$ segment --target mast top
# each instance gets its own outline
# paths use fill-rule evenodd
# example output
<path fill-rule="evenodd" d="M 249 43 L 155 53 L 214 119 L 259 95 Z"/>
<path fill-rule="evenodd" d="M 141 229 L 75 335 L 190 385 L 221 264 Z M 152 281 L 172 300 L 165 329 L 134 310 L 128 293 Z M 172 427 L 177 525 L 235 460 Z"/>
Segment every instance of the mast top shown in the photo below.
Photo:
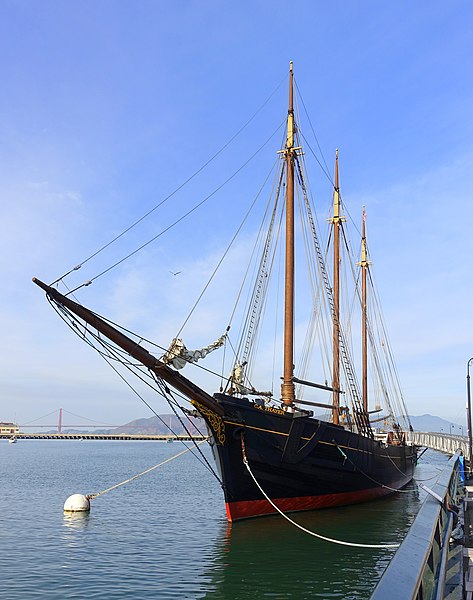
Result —
<path fill-rule="evenodd" d="M 361 260 L 356 264 L 359 266 L 366 269 L 372 263 L 368 259 L 367 245 L 366 240 L 366 213 L 364 205 L 362 211 L 362 233 Z"/>
<path fill-rule="evenodd" d="M 293 70 L 293 61 L 290 61 L 290 71 L 292 74 Z"/>
<path fill-rule="evenodd" d="M 294 136 L 295 132 L 294 117 L 293 87 L 293 63 L 294 62 L 290 61 L 289 86 L 289 97 L 288 108 L 287 127 L 286 148 L 286 152 L 293 152 L 294 146 Z"/>
<path fill-rule="evenodd" d="M 335 151 L 335 163 L 333 191 L 333 217 L 328 220 L 333 224 L 340 223 L 346 221 L 345 217 L 340 215 L 341 202 L 340 202 L 339 179 L 339 170 L 338 147 Z"/>
<path fill-rule="evenodd" d="M 338 195 L 339 191 L 339 176 L 338 155 L 338 148 L 336 148 L 335 153 L 335 169 L 334 180 L 335 178 L 334 184 L 335 190 Z"/>

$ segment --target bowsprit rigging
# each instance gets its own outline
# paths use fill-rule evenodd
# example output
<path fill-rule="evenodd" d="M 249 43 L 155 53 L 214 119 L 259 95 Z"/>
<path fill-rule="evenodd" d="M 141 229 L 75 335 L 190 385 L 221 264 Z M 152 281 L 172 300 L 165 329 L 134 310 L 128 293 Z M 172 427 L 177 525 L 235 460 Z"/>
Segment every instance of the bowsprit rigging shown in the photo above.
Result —
<path fill-rule="evenodd" d="M 247 244 L 253 265 L 246 268 L 235 302 L 229 298 L 237 271 L 216 291 L 229 297 L 228 317 L 215 312 L 211 324 L 218 329 L 196 350 L 188 350 L 182 327 L 171 342 L 158 346 L 98 315 L 48 284 L 33 279 L 71 326 L 113 366 L 120 362 L 167 400 L 174 411 L 197 412 L 206 422 L 229 521 L 283 512 L 323 508 L 371 500 L 403 488 L 412 478 L 418 449 L 408 440 L 409 422 L 395 368 L 384 363 L 393 359 L 383 322 L 374 311 L 378 304 L 377 294 L 369 294 L 372 277 L 363 215 L 361 253 L 357 260 L 345 254 L 349 248 L 344 205 L 340 193 L 338 156 L 336 152 L 329 234 L 333 254 L 328 262 L 320 241 L 302 144 L 303 137 L 294 101 L 294 76 L 292 62 L 289 73 L 289 99 L 284 140 L 268 203 L 262 211 L 262 226 L 256 229 L 254 246 Z M 353 275 L 353 295 L 360 303 L 361 387 L 357 376 L 352 341 L 354 315 L 344 316 L 344 269 Z M 194 376 L 200 370 L 221 380 L 213 393 Z M 244 224 L 250 228 L 247 212 L 211 277 L 212 284 L 216 269 L 222 269 L 231 247 Z M 224 356 L 220 368 L 202 367 L 207 355 Z M 210 280 L 197 300 L 203 304 L 210 296 Z M 234 321 L 240 323 L 238 340 L 233 340 Z M 249 210 L 264 196 L 261 186 Z M 317 346 L 321 358 L 315 362 L 311 350 Z M 189 403 L 189 408 L 179 406 L 182 399 Z M 308 332 L 302 345 L 302 329 Z M 187 378 L 181 369 L 194 373 Z M 300 276 L 303 265 L 308 277 Z M 313 414 L 322 408 L 326 415 Z M 357 275 L 355 261 L 362 273 Z M 188 327 L 190 316 L 183 323 Z"/>

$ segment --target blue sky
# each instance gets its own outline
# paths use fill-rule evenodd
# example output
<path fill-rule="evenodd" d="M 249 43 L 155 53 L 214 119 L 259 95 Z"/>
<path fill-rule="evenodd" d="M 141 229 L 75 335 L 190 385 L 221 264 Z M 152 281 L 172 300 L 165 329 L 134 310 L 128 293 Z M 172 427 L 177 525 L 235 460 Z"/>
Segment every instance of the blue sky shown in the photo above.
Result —
<path fill-rule="evenodd" d="M 374 267 L 406 400 L 412 414 L 432 413 L 461 423 L 464 417 L 466 361 L 473 353 L 471 230 L 473 186 L 473 141 L 472 4 L 468 1 L 441 2 L 303 1 L 291 5 L 285 2 L 95 1 L 80 2 L 0 0 L 0 175 L 1 271 L 0 418 L 26 422 L 60 407 L 102 422 L 122 422 L 150 414 L 85 344 L 71 335 L 30 280 L 33 275 L 50 282 L 75 265 L 159 202 L 215 153 L 276 89 L 254 132 L 249 127 L 226 154 L 197 177 L 192 188 L 167 204 L 165 210 L 132 233 L 122 249 L 114 248 L 87 272 L 80 271 L 79 282 L 91 276 L 171 220 L 180 201 L 189 207 L 233 172 L 269 136 L 285 116 L 287 64 L 294 60 L 297 81 L 328 164 L 339 147 L 343 196 L 355 216 L 366 204 Z M 86 304 L 166 343 L 182 320 L 188 295 L 201 284 L 198 275 L 221 250 L 227 238 L 232 214 L 209 221 L 200 211 L 175 243 L 164 239 L 117 273 L 94 282 L 79 298 Z M 248 169 L 247 174 L 215 198 L 212 211 L 229 196 L 237 202 L 255 191 L 254 182 L 274 158 L 274 140 Z M 320 172 L 312 175 L 328 198 L 330 194 Z M 173 278 L 168 271 L 185 270 L 186 278 Z M 214 330 L 202 345 L 222 333 Z M 158 411 L 166 406 L 153 398 Z"/>

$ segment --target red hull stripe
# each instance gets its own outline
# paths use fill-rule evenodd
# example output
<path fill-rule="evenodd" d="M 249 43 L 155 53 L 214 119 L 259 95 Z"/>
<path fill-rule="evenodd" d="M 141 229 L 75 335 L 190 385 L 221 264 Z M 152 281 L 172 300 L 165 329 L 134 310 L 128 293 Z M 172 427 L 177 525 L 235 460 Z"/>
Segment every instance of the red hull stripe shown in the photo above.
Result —
<path fill-rule="evenodd" d="M 311 510 L 353 504 L 363 502 L 383 496 L 392 493 L 392 490 L 382 487 L 378 487 L 359 491 L 317 496 L 306 496 L 302 497 L 273 499 L 274 504 L 283 512 L 287 512 Z M 242 519 L 278 513 L 266 499 L 256 500 L 232 502 L 227 502 L 226 507 L 227 517 L 230 522 Z"/>

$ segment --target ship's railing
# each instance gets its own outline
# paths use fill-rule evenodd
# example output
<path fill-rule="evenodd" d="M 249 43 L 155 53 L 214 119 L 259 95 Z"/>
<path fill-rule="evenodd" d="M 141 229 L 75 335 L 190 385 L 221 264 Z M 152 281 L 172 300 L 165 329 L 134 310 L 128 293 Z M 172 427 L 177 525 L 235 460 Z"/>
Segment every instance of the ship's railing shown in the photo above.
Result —
<path fill-rule="evenodd" d="M 449 509 L 449 502 L 455 502 L 460 484 L 460 453 L 456 452 L 451 458 L 440 475 L 437 482 L 429 492 L 407 535 L 395 554 L 371 596 L 371 600 L 423 600 L 432 599 L 439 600 L 444 598 L 444 593 L 448 559 L 449 543 L 455 514 Z"/>

